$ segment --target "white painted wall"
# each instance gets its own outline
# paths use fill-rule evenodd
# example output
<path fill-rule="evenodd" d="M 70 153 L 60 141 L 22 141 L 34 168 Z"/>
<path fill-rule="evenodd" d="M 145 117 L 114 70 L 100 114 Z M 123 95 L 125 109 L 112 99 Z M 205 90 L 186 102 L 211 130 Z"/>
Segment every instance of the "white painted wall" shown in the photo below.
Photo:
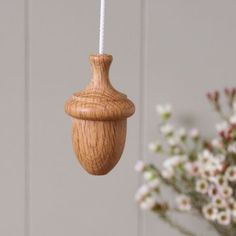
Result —
<path fill-rule="evenodd" d="M 146 144 L 156 136 L 156 117 L 154 107 L 157 103 L 170 102 L 176 107 L 177 121 L 181 124 L 183 116 L 187 115 L 207 134 L 212 134 L 214 128 L 209 125 L 214 118 L 204 97 L 206 91 L 236 84 L 236 72 L 235 68 L 236 56 L 236 2 L 232 0 L 128 0 L 107 0 L 107 10 L 105 44 L 105 51 L 114 55 L 111 73 L 111 80 L 115 87 L 127 94 L 136 103 L 137 112 L 129 121 L 127 142 L 123 157 L 114 171 L 107 176 L 101 177 L 93 177 L 86 174 L 78 164 L 72 150 L 70 132 L 70 120 L 64 113 L 63 106 L 66 99 L 74 92 L 82 89 L 89 82 L 90 72 L 88 60 L 89 54 L 98 52 L 99 0 L 0 0 L 0 59 L 1 65 L 0 103 L 1 107 L 0 140 L 0 184 L 1 188 L 0 215 L 0 235 L 7 236 L 94 236 L 136 236 L 179 235 L 150 213 L 144 214 L 140 213 L 133 200 L 133 196 L 140 180 L 133 170 L 135 160 L 153 157 L 146 149 Z M 195 228 L 202 236 L 206 231 L 199 221 L 183 218 L 189 226 Z"/>

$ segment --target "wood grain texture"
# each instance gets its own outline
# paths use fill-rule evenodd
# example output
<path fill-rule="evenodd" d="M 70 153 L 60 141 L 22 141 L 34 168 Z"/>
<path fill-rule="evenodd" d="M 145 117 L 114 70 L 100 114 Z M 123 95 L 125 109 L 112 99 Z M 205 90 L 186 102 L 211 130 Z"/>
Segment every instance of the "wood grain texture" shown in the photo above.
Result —
<path fill-rule="evenodd" d="M 108 173 L 117 163 L 119 161 L 123 151 L 126 137 L 126 128 L 127 120 L 107 121 L 95 121 L 85 120 L 73 119 L 73 144 L 74 150 L 77 155 L 78 159 L 81 164 L 89 173 L 97 175 L 97 174 L 102 175 Z"/>
<path fill-rule="evenodd" d="M 126 130 L 127 118 L 133 114 L 135 110 L 134 104 L 123 94 L 114 89 L 109 80 L 109 70 L 112 59 L 112 55 L 94 55 L 90 56 L 90 61 L 92 69 L 92 79 L 90 84 L 82 91 L 74 94 L 65 104 L 65 110 L 69 115 L 73 117 L 73 126 L 72 131 L 73 147 L 79 161 L 86 171 L 94 175 L 103 175 L 108 173 L 118 162 L 122 154 L 124 147 L 126 135 Z"/>

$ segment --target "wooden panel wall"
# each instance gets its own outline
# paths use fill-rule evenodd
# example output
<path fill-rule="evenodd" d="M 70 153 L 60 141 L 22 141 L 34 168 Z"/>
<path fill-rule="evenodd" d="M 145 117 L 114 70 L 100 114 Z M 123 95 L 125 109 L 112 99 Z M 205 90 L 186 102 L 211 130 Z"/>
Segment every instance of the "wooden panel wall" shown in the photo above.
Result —
<path fill-rule="evenodd" d="M 206 91 L 235 85 L 236 72 L 235 68 L 236 54 L 235 1 L 207 0 L 192 1 L 186 0 L 113 0 L 107 1 L 107 13 L 105 33 L 105 52 L 113 54 L 114 60 L 111 70 L 111 80 L 115 87 L 127 94 L 136 103 L 137 112 L 129 121 L 127 142 L 123 157 L 115 170 L 106 177 L 92 177 L 85 173 L 79 165 L 72 150 L 71 139 L 71 119 L 65 115 L 63 106 L 66 99 L 74 92 L 82 89 L 90 79 L 88 56 L 98 51 L 99 7 L 99 0 L 0 0 L 0 46 L 1 78 L 0 95 L 1 113 L 0 184 L 1 188 L 0 215 L 0 235 L 13 236 L 79 236 L 102 236 L 106 235 L 127 236 L 180 235 L 175 231 L 164 224 L 153 214 L 140 212 L 132 198 L 141 180 L 132 169 L 137 159 L 147 159 L 154 158 L 158 164 L 158 159 L 147 151 L 147 145 L 156 135 L 157 118 L 155 111 L 155 104 L 169 102 L 174 105 L 177 124 L 184 124 L 183 117 L 188 117 L 188 126 L 199 126 L 205 135 L 214 135 L 214 127 L 209 125 L 216 119 L 204 98 Z M 177 217 L 182 221 L 203 235 L 207 226 L 193 218 Z"/>
<path fill-rule="evenodd" d="M 186 120 L 189 127 L 195 126 L 199 127 L 203 135 L 216 135 L 214 123 L 218 118 L 212 111 L 206 99 L 205 92 L 217 89 L 222 89 L 226 86 L 235 86 L 236 80 L 236 72 L 235 68 L 236 54 L 236 30 L 235 26 L 236 22 L 236 16 L 234 11 L 236 7 L 236 1 L 204 0 L 195 1 L 183 0 L 148 0 L 146 10 L 146 57 L 147 59 L 145 63 L 146 67 L 145 92 L 144 96 L 145 102 L 145 109 L 144 113 L 147 114 L 145 121 L 145 146 L 152 140 L 157 138 L 157 128 L 158 121 L 155 108 L 156 104 L 169 103 L 173 105 L 175 118 L 174 121 L 176 125 L 186 125 Z M 159 221 L 156 216 L 149 213 L 145 215 L 143 223 L 144 231 L 143 236 L 155 236 L 157 232 L 161 235 L 180 235 L 169 226 Z M 210 231 L 204 223 L 188 216 L 175 216 L 176 220 L 182 222 L 188 227 L 193 228 L 198 235 L 215 235 L 214 231 Z M 159 161 L 157 156 L 150 154 L 146 148 L 145 159 L 150 160 Z"/>
<path fill-rule="evenodd" d="M 0 215 L 0 235 L 15 236 L 15 235 L 24 236 L 24 224 L 25 180 L 25 170 L 24 166 L 25 162 L 25 124 L 24 120 L 25 104 L 24 106 L 25 98 L 25 35 L 24 31 L 25 27 L 24 10 L 25 5 L 23 0 L 0 0 L 0 62 L 1 66 L 0 73 L 1 80 L 0 85 L 0 104 L 1 108 L 0 139 L 0 184 L 1 188 Z"/>

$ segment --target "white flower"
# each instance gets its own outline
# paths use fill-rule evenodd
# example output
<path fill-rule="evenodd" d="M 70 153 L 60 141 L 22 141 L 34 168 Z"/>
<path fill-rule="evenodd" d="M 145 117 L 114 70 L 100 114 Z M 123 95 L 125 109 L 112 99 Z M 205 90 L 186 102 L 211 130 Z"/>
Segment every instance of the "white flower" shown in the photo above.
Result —
<path fill-rule="evenodd" d="M 172 137 L 167 140 L 167 141 L 170 146 L 173 147 L 177 146 L 179 144 L 179 140 L 175 137 Z"/>
<path fill-rule="evenodd" d="M 228 152 L 235 154 L 236 154 L 236 143 L 234 142 L 235 143 L 231 143 L 228 147 Z"/>
<path fill-rule="evenodd" d="M 206 178 L 206 179 L 210 180 L 211 178 L 214 174 L 213 172 L 210 172 L 204 169 L 200 170 L 200 175 L 202 178 Z"/>
<path fill-rule="evenodd" d="M 162 148 L 161 144 L 157 141 L 155 142 L 153 142 L 149 143 L 148 147 L 150 151 L 155 152 L 159 152 L 163 149 Z"/>
<path fill-rule="evenodd" d="M 145 171 L 143 174 L 144 179 L 146 180 L 150 180 L 154 178 L 155 176 L 152 171 Z"/>
<path fill-rule="evenodd" d="M 161 173 L 161 174 L 163 178 L 168 180 L 172 178 L 174 176 L 174 172 L 173 168 L 166 168 L 162 170 Z"/>
<path fill-rule="evenodd" d="M 234 218 L 236 217 L 236 202 L 234 198 L 232 197 L 228 199 L 227 204 L 228 208 L 231 212 L 231 213 Z"/>
<path fill-rule="evenodd" d="M 204 167 L 204 170 L 208 177 L 211 178 L 211 176 L 215 176 L 215 172 L 222 166 L 215 165 L 215 163 L 211 162 L 207 163 L 206 163 Z"/>
<path fill-rule="evenodd" d="M 222 161 L 224 158 L 225 157 L 220 155 L 218 156 L 213 156 L 213 155 L 210 151 L 206 150 L 203 151 L 203 152 L 198 155 L 198 159 L 200 166 L 200 172 L 203 178 L 213 179 L 215 178 L 215 174 L 219 171 L 222 171 L 223 167 L 224 167 Z"/>
<path fill-rule="evenodd" d="M 160 129 L 161 133 L 166 136 L 171 136 L 173 134 L 174 130 L 173 126 L 169 124 L 166 124 L 160 127 Z"/>
<path fill-rule="evenodd" d="M 173 168 L 180 164 L 185 162 L 186 160 L 187 162 L 188 157 L 185 155 L 175 155 L 177 156 L 173 156 L 167 159 L 163 162 L 163 167 L 167 169 L 169 168 Z"/>
<path fill-rule="evenodd" d="M 178 146 L 172 146 L 171 149 L 172 147 L 171 153 L 172 151 L 173 155 L 179 155 L 182 151 L 180 147 Z"/>
<path fill-rule="evenodd" d="M 230 117 L 230 123 L 232 124 L 236 124 L 236 114 L 234 114 L 234 115 Z"/>
<path fill-rule="evenodd" d="M 202 210 L 204 217 L 208 220 L 212 221 L 216 220 L 218 211 L 217 208 L 215 208 L 212 204 L 208 204 L 208 205 L 203 206 Z"/>
<path fill-rule="evenodd" d="M 184 168 L 188 173 L 189 174 L 192 176 L 196 176 L 199 175 L 199 167 L 198 163 L 194 162 L 187 162 L 184 164 Z"/>
<path fill-rule="evenodd" d="M 209 186 L 208 191 L 208 195 L 213 198 L 215 198 L 219 193 L 219 191 L 217 187 L 213 184 Z"/>
<path fill-rule="evenodd" d="M 216 176 L 215 176 L 211 178 L 212 182 L 214 182 L 217 186 L 222 187 L 228 184 L 227 179 L 224 177 L 226 176 L 218 175 Z"/>
<path fill-rule="evenodd" d="M 182 163 L 187 161 L 188 160 L 188 156 L 186 155 L 180 155 L 180 158 Z"/>
<path fill-rule="evenodd" d="M 217 159 L 216 160 L 220 162 L 223 162 L 225 161 L 226 157 L 225 155 L 221 154 L 220 154 L 216 156 Z M 221 164 L 222 164 L 223 163 L 221 163 Z"/>
<path fill-rule="evenodd" d="M 228 131 L 229 126 L 227 122 L 223 121 L 225 122 L 220 123 L 216 125 L 216 129 L 218 133 L 224 132 Z"/>
<path fill-rule="evenodd" d="M 156 203 L 156 199 L 153 197 L 152 196 L 145 198 L 144 201 L 143 200 L 140 204 L 141 209 L 146 210 L 151 210 L 155 207 Z"/>
<path fill-rule="evenodd" d="M 171 116 L 172 112 L 172 108 L 170 104 L 165 104 L 167 105 L 158 105 L 157 104 L 156 109 L 162 119 L 166 120 L 167 119 Z"/>
<path fill-rule="evenodd" d="M 225 208 L 227 205 L 226 201 L 220 196 L 218 195 L 212 198 L 212 203 L 215 207 L 220 208 Z"/>
<path fill-rule="evenodd" d="M 203 150 L 203 152 L 199 153 L 198 156 L 198 160 L 202 166 L 202 171 L 206 169 L 208 167 L 205 165 L 209 164 L 210 165 L 213 159 L 213 156 L 211 152 L 207 150 Z M 208 168 L 209 170 L 209 167 Z"/>
<path fill-rule="evenodd" d="M 180 128 L 177 132 L 177 136 L 180 140 L 184 140 L 186 138 L 187 134 L 186 130 L 184 128 Z"/>
<path fill-rule="evenodd" d="M 141 186 L 138 191 L 139 191 L 139 193 L 143 195 L 147 195 L 150 191 L 150 190 L 149 186 L 148 186 L 144 184 L 144 185 Z"/>
<path fill-rule="evenodd" d="M 236 166 L 232 166 L 228 167 L 226 171 L 225 176 L 228 180 L 233 182 L 236 181 Z"/>
<path fill-rule="evenodd" d="M 211 142 L 211 143 L 213 147 L 218 149 L 222 149 L 222 142 L 218 139 L 213 139 Z"/>
<path fill-rule="evenodd" d="M 198 155 L 198 158 L 201 163 L 205 165 L 206 164 L 211 162 L 209 161 L 212 161 L 214 157 L 213 156 L 211 152 L 209 150 L 205 149 L 206 150 L 202 150 L 204 151 Z"/>
<path fill-rule="evenodd" d="M 142 172 L 143 171 L 145 167 L 145 163 L 143 161 L 139 160 L 136 162 L 134 169 L 135 167 L 135 171 L 140 172 Z"/>
<path fill-rule="evenodd" d="M 148 195 L 150 194 L 150 187 L 147 185 L 142 185 L 137 191 L 135 195 L 135 199 L 138 203 L 140 201 Z"/>
<path fill-rule="evenodd" d="M 204 179 L 199 179 L 198 181 L 197 179 L 196 186 L 196 191 L 200 193 L 205 194 L 208 192 L 208 182 Z"/>
<path fill-rule="evenodd" d="M 148 187 L 149 185 L 150 189 L 155 190 L 153 189 L 158 189 L 160 185 L 160 180 L 158 178 L 154 178 L 156 179 L 152 179 L 149 183 L 148 181 Z"/>
<path fill-rule="evenodd" d="M 195 140 L 199 138 L 200 134 L 198 129 L 194 128 L 192 130 L 191 129 L 189 134 L 191 138 Z"/>
<path fill-rule="evenodd" d="M 184 195 L 181 195 L 177 197 L 176 200 L 177 205 L 179 210 L 183 211 L 187 211 L 191 210 L 192 206 L 191 205 L 191 200 L 188 196 Z"/>
<path fill-rule="evenodd" d="M 170 157 L 172 158 L 166 159 L 163 163 L 163 167 L 167 169 L 174 167 L 180 163 L 180 158 L 177 156 L 173 157 Z"/>
<path fill-rule="evenodd" d="M 204 168 L 203 166 L 204 170 L 205 170 L 209 172 L 210 174 L 214 176 L 216 172 L 221 171 L 222 171 L 224 167 L 224 163 L 223 163 L 225 159 L 225 156 L 224 155 L 220 155 L 214 156 L 213 155 L 207 160 L 208 159 L 203 160 Z"/>
<path fill-rule="evenodd" d="M 138 190 L 135 195 L 135 197 L 134 197 L 136 202 L 141 202 L 144 197 Z"/>
<path fill-rule="evenodd" d="M 193 163 L 191 162 L 186 162 L 184 165 L 184 169 L 190 174 L 192 174 L 193 168 Z"/>
<path fill-rule="evenodd" d="M 232 196 L 233 192 L 233 189 L 230 187 L 226 185 L 224 187 L 223 185 L 220 189 L 220 191 L 221 195 L 225 198 L 228 198 Z"/>
<path fill-rule="evenodd" d="M 231 216 L 230 211 L 226 210 L 227 211 L 222 211 L 217 214 L 217 222 L 222 225 L 226 226 L 230 224 L 231 222 Z"/>

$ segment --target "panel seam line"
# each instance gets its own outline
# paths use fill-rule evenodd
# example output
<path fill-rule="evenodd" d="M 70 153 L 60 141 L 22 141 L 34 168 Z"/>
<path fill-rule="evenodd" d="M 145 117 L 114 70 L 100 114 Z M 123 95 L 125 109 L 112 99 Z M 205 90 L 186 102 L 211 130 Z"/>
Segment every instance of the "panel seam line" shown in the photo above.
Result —
<path fill-rule="evenodd" d="M 24 203 L 24 235 L 26 236 L 30 236 L 30 152 L 29 154 L 30 146 L 30 119 L 29 104 L 30 90 L 29 92 L 30 86 L 30 77 L 29 64 L 30 60 L 29 47 L 29 0 L 24 0 L 24 47 L 25 51 L 24 53 L 25 59 L 24 64 L 25 82 L 24 95 L 25 93 L 24 101 L 24 105 L 25 109 L 24 114 L 24 140 L 25 138 L 24 153 L 25 156 L 24 163 L 25 172 L 24 177 L 25 190 Z"/>

